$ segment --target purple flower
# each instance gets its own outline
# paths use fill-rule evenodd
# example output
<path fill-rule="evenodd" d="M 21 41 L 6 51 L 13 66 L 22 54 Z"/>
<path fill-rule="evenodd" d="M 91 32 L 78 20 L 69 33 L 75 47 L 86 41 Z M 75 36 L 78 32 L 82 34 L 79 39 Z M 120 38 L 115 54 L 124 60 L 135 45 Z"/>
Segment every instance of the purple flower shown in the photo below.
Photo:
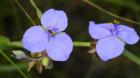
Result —
<path fill-rule="evenodd" d="M 69 35 L 68 35 L 64 32 L 63 31 L 67 28 L 68 22 L 67 16 L 66 16 L 65 12 L 64 12 L 60 10 L 50 9 L 44 13 L 41 18 L 41 23 L 43 26 L 44 27 L 40 26 L 33 26 L 28 29 L 25 33 L 22 40 L 22 44 L 24 48 L 30 51 L 32 52 L 30 53 L 35 53 L 45 51 L 49 57 L 56 61 L 64 61 L 68 59 L 71 53 L 73 48 L 73 44 L 71 39 Z"/>
<path fill-rule="evenodd" d="M 132 45 L 133 44 L 137 43 L 139 41 L 139 37 L 135 30 L 132 28 L 125 25 L 118 24 L 104 23 L 100 24 L 96 24 L 92 21 L 90 21 L 89 24 L 89 32 L 92 38 L 97 39 L 98 39 L 98 41 L 96 45 L 96 49 L 98 56 L 102 59 L 100 60 L 106 61 L 110 59 L 114 58 L 122 54 L 123 52 L 125 43 Z"/>

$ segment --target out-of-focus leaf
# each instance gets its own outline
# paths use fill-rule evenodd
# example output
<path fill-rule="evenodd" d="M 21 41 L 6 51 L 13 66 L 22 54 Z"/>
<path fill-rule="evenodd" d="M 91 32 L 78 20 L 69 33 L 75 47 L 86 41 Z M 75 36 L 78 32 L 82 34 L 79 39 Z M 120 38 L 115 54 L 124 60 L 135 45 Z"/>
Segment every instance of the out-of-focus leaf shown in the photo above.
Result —
<path fill-rule="evenodd" d="M 0 49 L 2 49 L 2 50 L 6 48 L 7 47 L 9 43 L 9 39 L 3 36 L 0 36 Z"/>
<path fill-rule="evenodd" d="M 10 63 L 11 63 L 12 66 L 16 68 L 19 73 L 25 78 L 28 78 L 17 65 L 7 56 L 4 52 L 0 50 L 1 55 L 4 56 L 5 59 Z"/>

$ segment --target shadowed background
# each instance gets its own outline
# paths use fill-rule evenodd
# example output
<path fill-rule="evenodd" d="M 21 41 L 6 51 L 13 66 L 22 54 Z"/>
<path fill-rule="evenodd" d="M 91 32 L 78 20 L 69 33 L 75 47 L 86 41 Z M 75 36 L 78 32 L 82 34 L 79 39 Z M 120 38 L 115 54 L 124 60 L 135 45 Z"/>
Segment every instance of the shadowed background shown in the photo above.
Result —
<path fill-rule="evenodd" d="M 34 68 L 29 72 L 27 72 L 27 70 L 26 66 L 22 66 L 22 70 L 31 78 L 140 78 L 140 66 L 134 63 L 126 57 L 122 55 L 121 56 L 111 60 L 107 62 L 102 62 L 96 54 L 91 54 L 87 51 L 91 48 L 80 47 L 74 47 L 73 51 L 68 61 L 64 62 L 54 62 L 54 67 L 50 70 L 44 70 L 42 74 L 38 74 L 35 68 Z M 67 29 L 65 30 L 71 37 L 73 41 L 93 41 L 93 39 L 89 36 L 88 29 L 88 22 L 92 20 L 97 22 L 98 23 L 108 22 L 112 22 L 115 18 L 104 13 L 86 3 L 81 0 L 35 0 L 35 1 L 37 5 L 41 10 L 43 12 L 51 8 L 57 9 L 59 10 L 63 10 L 66 12 L 69 19 L 69 25 Z M 23 35 L 26 29 L 33 25 L 23 12 L 17 5 L 14 1 L 15 0 L 0 0 L 0 35 L 8 37 L 11 41 L 18 41 L 22 39 L 22 35 Z M 138 0 L 90 0 L 94 3 L 102 7 L 107 10 L 116 14 L 123 17 L 128 18 L 135 21 L 140 22 L 140 1 Z M 11 66 L 0 54 L 0 68 L 3 66 L 7 65 L 7 70 L 2 70 L 0 69 L 0 78 L 22 78 L 22 76 L 15 70 L 10 70 Z M 28 0 L 18 0 L 28 13 L 36 24 L 36 25 L 40 25 L 40 21 L 37 17 L 35 9 L 32 6 Z M 132 46 L 127 45 L 126 48 L 134 54 L 140 57 L 140 43 L 137 44 Z M 132 27 L 136 29 L 137 33 L 140 34 L 140 24 L 139 26 L 128 22 L 123 21 L 119 21 L 123 24 L 125 24 Z M 6 53 L 15 63 L 25 63 L 23 62 L 15 59 L 11 57 L 11 50 L 13 49 L 8 49 L 7 48 Z M 20 49 L 18 48 L 13 48 L 16 49 Z"/>

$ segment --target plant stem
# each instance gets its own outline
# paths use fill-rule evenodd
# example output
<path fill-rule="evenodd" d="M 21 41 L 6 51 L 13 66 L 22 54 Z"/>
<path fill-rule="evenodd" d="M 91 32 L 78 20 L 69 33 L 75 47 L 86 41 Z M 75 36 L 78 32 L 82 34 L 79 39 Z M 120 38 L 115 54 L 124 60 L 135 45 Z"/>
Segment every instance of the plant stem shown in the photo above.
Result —
<path fill-rule="evenodd" d="M 22 48 L 22 44 L 21 41 L 13 41 L 15 42 L 10 42 L 8 46 L 11 47 L 13 47 Z"/>
<path fill-rule="evenodd" d="M 12 66 L 16 68 L 21 75 L 25 78 L 28 78 L 21 70 L 9 57 L 3 52 L 0 50 L 0 52 L 4 57 L 8 62 L 9 60 L 9 64 L 10 62 Z"/>
<path fill-rule="evenodd" d="M 5 64 L 7 65 L 4 64 L 1 64 L 0 67 L 0 72 L 6 72 L 13 71 L 17 71 L 15 67 L 14 69 L 13 66 L 9 65 Z M 26 65 L 25 63 L 20 63 L 15 65 L 18 66 L 20 69 L 25 70 L 27 69 L 25 69 Z"/>
<path fill-rule="evenodd" d="M 18 0 L 14 0 L 15 2 L 24 13 L 34 26 L 35 25 L 37 25 L 35 23 L 30 16 L 22 6 L 19 2 Z"/>
<path fill-rule="evenodd" d="M 108 11 L 93 3 L 88 0 L 82 0 L 92 6 L 105 13 L 111 16 L 122 20 L 125 21 L 135 24 L 140 25 L 140 23 L 134 21 L 126 18 L 121 17 L 115 14 Z M 138 57 L 134 55 L 130 52 L 126 50 L 125 49 L 124 55 L 131 60 L 137 64 L 140 65 L 140 61 L 139 63 L 140 58 L 138 58 Z M 90 47 L 91 45 L 91 43 L 89 42 L 73 42 L 74 46 L 77 47 Z M 35 25 L 34 21 L 33 21 L 29 15 L 19 2 L 16 0 L 14 0 L 16 3 L 25 14 L 32 23 L 33 24 Z M 21 48 L 22 46 L 20 41 L 18 42 L 17 40 L 16 42 L 12 42 L 8 45 L 11 47 L 17 47 Z M 32 1 L 34 0 L 30 0 L 31 3 L 34 8 L 38 11 L 40 11 L 40 14 L 41 12 L 34 2 Z M 40 19 L 40 16 L 37 12 L 37 14 Z"/>
<path fill-rule="evenodd" d="M 133 54 L 129 51 L 125 49 L 123 55 L 125 56 L 136 64 L 139 65 L 140 65 L 140 60 L 139 62 L 140 58 L 139 57 Z M 15 68 L 10 68 L 12 67 L 8 66 L 10 69 L 14 71 L 16 68 L 19 72 L 20 71 L 21 74 L 24 75 L 24 73 L 11 61 L 10 58 L 1 51 L 0 52 Z M 72 43 L 75 45 L 73 46 L 78 47 L 91 47 L 91 42 L 78 42 L 76 41 Z M 10 47 L 15 47 L 22 48 L 22 45 L 20 41 L 14 41 L 16 42 L 12 42 L 8 45 L 10 45 Z M 1 67 L 0 65 L 0 70 L 1 68 L 5 71 L 7 71 L 7 69 L 2 67 L 6 67 L 4 66 Z M 19 65 L 22 69 L 24 65 L 25 64 L 18 64 L 18 67 Z M 25 74 L 25 78 L 28 78 L 26 76 Z M 8 70 L 9 70 L 9 69 L 8 68 Z"/>
<path fill-rule="evenodd" d="M 133 54 L 129 51 L 125 49 L 124 54 L 126 57 L 135 63 L 139 65 L 140 65 L 140 58 Z"/>
<path fill-rule="evenodd" d="M 89 42 L 75 42 L 77 41 L 73 42 L 73 45 L 76 47 L 90 47 L 91 45 L 91 43 Z"/>
<path fill-rule="evenodd" d="M 39 19 L 41 18 L 42 14 L 41 10 L 38 8 L 34 1 L 35 0 L 30 0 L 31 5 L 36 9 L 36 12 Z"/>
<path fill-rule="evenodd" d="M 84 2 L 92 6 L 105 13 L 117 19 L 118 19 L 128 22 L 139 25 L 140 27 L 140 23 L 129 19 L 127 18 L 121 17 L 117 15 L 106 10 L 92 2 L 88 0 L 83 0 Z"/>
<path fill-rule="evenodd" d="M 140 65 L 140 60 L 139 62 L 140 58 L 133 54 L 129 51 L 125 49 L 123 55 L 125 56 L 132 61 L 137 64 Z M 73 44 L 75 47 L 91 47 L 91 42 L 82 42 L 74 41 Z M 22 46 L 21 42 L 19 41 L 14 41 L 16 42 L 11 42 L 10 45 L 10 47 L 16 47 L 21 48 Z"/>
<path fill-rule="evenodd" d="M 73 44 L 75 47 L 90 47 L 91 45 L 91 43 L 89 42 L 80 42 L 74 41 Z M 9 46 L 12 47 L 22 48 L 22 46 L 21 41 L 12 41 L 14 42 L 10 42 Z"/>

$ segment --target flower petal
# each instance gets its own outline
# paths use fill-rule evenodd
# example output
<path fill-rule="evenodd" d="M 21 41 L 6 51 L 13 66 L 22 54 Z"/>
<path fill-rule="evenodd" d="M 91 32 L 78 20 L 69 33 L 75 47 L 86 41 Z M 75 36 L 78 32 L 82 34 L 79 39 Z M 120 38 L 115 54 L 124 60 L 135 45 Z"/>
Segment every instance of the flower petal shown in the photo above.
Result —
<path fill-rule="evenodd" d="M 50 27 L 53 28 L 57 28 L 58 30 L 58 32 L 63 31 L 65 30 L 68 24 L 68 21 L 67 16 L 64 11 L 52 9 L 47 10 L 49 11 L 44 12 L 41 18 L 41 24 L 47 28 L 49 27 L 50 29 Z"/>
<path fill-rule="evenodd" d="M 99 40 L 96 45 L 96 49 L 98 56 L 102 59 L 100 60 L 106 61 L 110 59 L 114 58 L 120 55 L 120 53 L 121 55 L 124 49 L 124 45 L 126 45 L 118 39 L 116 38 L 118 37 L 112 36 L 105 38 Z"/>
<path fill-rule="evenodd" d="M 56 61 L 66 61 L 69 57 L 71 53 L 73 48 L 73 44 L 71 39 L 70 36 L 69 37 L 66 33 L 62 32 L 60 33 L 55 35 L 55 37 L 51 37 L 48 44 L 47 48 L 47 52 L 49 57 Z"/>
<path fill-rule="evenodd" d="M 89 24 L 89 34 L 90 34 L 92 38 L 97 39 L 103 38 L 107 36 L 111 35 L 111 31 L 110 30 L 112 26 L 112 25 L 108 23 L 100 24 L 95 24 L 94 22 L 90 21 Z"/>
<path fill-rule="evenodd" d="M 138 42 L 139 41 L 139 37 L 135 30 L 133 28 L 123 25 L 119 25 L 119 30 L 118 28 L 119 32 L 117 36 L 121 37 L 119 38 L 121 39 L 125 42 L 129 44 L 134 44 Z"/>
<path fill-rule="evenodd" d="M 48 36 L 46 32 L 39 27 L 38 26 L 34 26 L 32 27 L 31 27 L 27 30 L 26 31 L 24 35 L 23 34 L 22 44 L 24 48 L 32 52 L 33 53 L 39 52 L 45 50 L 48 40 Z"/>

